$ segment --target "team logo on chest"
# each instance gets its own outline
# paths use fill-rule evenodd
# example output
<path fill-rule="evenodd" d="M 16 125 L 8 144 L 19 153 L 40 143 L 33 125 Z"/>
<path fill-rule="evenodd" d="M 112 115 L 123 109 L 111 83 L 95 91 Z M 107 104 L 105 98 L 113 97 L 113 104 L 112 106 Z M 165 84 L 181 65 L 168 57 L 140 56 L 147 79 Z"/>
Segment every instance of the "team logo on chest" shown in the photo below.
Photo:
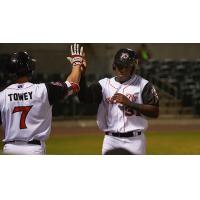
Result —
<path fill-rule="evenodd" d="M 130 117 L 134 115 L 139 116 L 140 116 L 140 113 L 129 107 L 124 105 L 119 104 L 118 107 L 123 113 L 124 111 L 125 116 Z M 136 102 L 138 98 L 138 94 L 133 94 L 135 95 L 127 93 L 125 96 L 132 102 Z"/>
<path fill-rule="evenodd" d="M 131 94 L 127 93 L 125 96 L 132 102 L 136 102 L 138 98 L 138 94 Z"/>
<path fill-rule="evenodd" d="M 139 116 L 140 116 L 140 113 L 127 106 L 120 104 L 116 104 L 116 103 L 112 101 L 112 97 L 108 97 L 104 100 L 109 104 L 111 104 L 115 105 L 113 104 L 117 105 L 118 108 L 123 112 L 125 116 L 129 117 L 134 115 Z M 138 93 L 132 94 L 128 93 L 124 95 L 132 102 L 136 102 L 138 98 Z"/>
<path fill-rule="evenodd" d="M 128 93 L 124 95 L 132 102 L 136 102 L 138 98 L 138 94 L 130 94 Z M 112 101 L 112 97 L 108 97 L 104 100 L 108 103 L 111 104 L 115 103 Z"/>

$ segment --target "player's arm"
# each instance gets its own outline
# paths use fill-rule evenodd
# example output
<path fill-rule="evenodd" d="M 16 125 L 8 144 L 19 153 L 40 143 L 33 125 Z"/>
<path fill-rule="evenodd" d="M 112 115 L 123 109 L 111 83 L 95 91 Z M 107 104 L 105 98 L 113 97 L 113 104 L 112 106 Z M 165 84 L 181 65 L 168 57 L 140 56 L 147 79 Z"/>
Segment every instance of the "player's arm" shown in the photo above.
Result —
<path fill-rule="evenodd" d="M 99 83 L 95 83 L 91 85 L 88 87 L 86 83 L 86 80 L 84 75 L 81 76 L 80 85 L 80 90 L 78 94 L 79 100 L 84 103 L 95 103 L 100 104 L 102 100 L 102 88 L 100 84 Z"/>
<path fill-rule="evenodd" d="M 157 93 L 154 87 L 151 83 L 147 83 L 142 92 L 142 96 L 143 104 L 138 104 L 138 105 L 133 103 L 132 106 L 132 108 L 138 111 L 144 115 L 150 117 L 154 118 L 158 118 L 159 114 L 159 98 Z"/>
<path fill-rule="evenodd" d="M 142 96 L 143 104 L 140 104 L 132 102 L 125 96 L 122 94 L 120 94 L 118 93 L 113 96 L 112 101 L 115 103 L 120 103 L 133 109 L 136 110 L 142 114 L 149 117 L 156 118 L 159 116 L 159 99 L 155 89 L 154 88 L 149 82 L 144 88 L 142 94 Z"/>
<path fill-rule="evenodd" d="M 97 83 L 90 85 L 88 88 L 86 81 L 85 75 L 87 67 L 86 57 L 85 56 L 85 52 L 83 52 L 83 61 L 81 67 L 81 73 L 80 86 L 80 90 L 78 94 L 78 95 L 80 102 L 85 103 L 95 103 L 100 104 L 103 98 L 102 97 L 102 88 L 100 84 L 101 83 Z"/>
<path fill-rule="evenodd" d="M 78 93 L 79 89 L 79 85 L 81 74 L 81 66 L 83 62 L 83 47 L 80 47 L 79 44 L 74 44 L 72 45 L 71 46 L 71 53 L 70 57 L 67 58 L 69 59 L 72 66 L 72 70 L 70 74 L 64 83 L 60 82 L 56 82 L 48 83 L 46 85 L 46 89 L 47 87 L 49 101 L 51 105 L 55 103 L 60 100 L 64 99 L 67 96 Z"/>
<path fill-rule="evenodd" d="M 45 84 L 47 89 L 48 97 L 50 105 L 52 105 L 57 102 L 65 98 L 66 97 L 77 93 L 79 89 L 79 86 L 76 84 L 71 83 L 67 81 L 65 82 L 55 82 L 47 83 Z"/>

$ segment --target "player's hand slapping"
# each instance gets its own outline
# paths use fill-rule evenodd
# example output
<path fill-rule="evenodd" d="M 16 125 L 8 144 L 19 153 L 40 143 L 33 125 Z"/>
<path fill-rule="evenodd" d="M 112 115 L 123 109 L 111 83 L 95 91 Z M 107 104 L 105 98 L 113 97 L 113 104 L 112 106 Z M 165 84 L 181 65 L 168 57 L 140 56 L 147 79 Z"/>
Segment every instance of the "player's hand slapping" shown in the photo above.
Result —
<path fill-rule="evenodd" d="M 124 95 L 120 93 L 116 93 L 111 99 L 111 100 L 113 103 L 117 103 L 121 104 L 125 106 L 130 106 L 132 102 Z"/>
<path fill-rule="evenodd" d="M 86 69 L 87 64 L 86 63 L 85 53 L 83 49 L 83 47 L 78 44 L 74 43 L 76 44 L 71 45 L 71 55 L 67 57 L 67 58 L 72 65 L 73 66 L 77 66 L 77 65 L 81 66 L 81 72 L 84 73 Z"/>

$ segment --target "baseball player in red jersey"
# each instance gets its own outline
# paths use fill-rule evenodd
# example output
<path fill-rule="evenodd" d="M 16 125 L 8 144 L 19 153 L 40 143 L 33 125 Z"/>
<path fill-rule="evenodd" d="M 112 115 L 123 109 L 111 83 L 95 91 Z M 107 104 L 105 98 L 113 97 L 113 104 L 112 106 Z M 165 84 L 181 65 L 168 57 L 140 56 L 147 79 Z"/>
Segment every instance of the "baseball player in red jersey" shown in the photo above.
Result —
<path fill-rule="evenodd" d="M 51 130 L 52 112 L 52 107 L 55 102 L 65 98 L 66 97 L 76 93 L 79 91 L 79 84 L 81 72 L 81 67 L 83 60 L 83 47 L 80 48 L 78 44 L 71 45 L 72 58 L 71 62 L 73 67 L 71 73 L 65 82 L 58 82 L 35 84 L 29 82 L 29 77 L 32 73 L 35 67 L 35 60 L 26 52 L 19 52 L 12 54 L 10 61 L 9 70 L 16 75 L 15 83 L 9 86 L 0 93 L 0 117 L 4 131 L 4 136 L 3 141 L 4 145 L 3 150 L 3 154 L 45 154 L 45 142 L 49 135 Z"/>
<path fill-rule="evenodd" d="M 115 54 L 113 65 L 113 69 L 116 74 L 116 76 L 112 78 L 105 78 L 99 81 L 98 83 L 90 85 L 88 88 L 85 81 L 84 73 L 81 78 L 80 85 L 79 99 L 83 102 L 88 103 L 97 103 L 99 106 L 97 116 L 97 122 L 98 126 L 105 134 L 102 151 L 102 154 L 120 154 L 121 151 L 124 154 L 146 154 L 146 145 L 144 133 L 148 126 L 146 116 L 150 117 L 157 118 L 159 114 L 159 99 L 156 91 L 152 84 L 148 81 L 135 74 L 135 69 L 137 65 L 138 61 L 135 51 L 128 49 L 121 49 Z"/>

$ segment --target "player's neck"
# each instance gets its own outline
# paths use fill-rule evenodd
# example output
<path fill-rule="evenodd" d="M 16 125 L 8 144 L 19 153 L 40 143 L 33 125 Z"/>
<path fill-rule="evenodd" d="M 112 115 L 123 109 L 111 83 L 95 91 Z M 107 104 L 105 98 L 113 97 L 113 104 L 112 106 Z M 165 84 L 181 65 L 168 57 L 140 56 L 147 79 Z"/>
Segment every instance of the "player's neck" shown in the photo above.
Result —
<path fill-rule="evenodd" d="M 117 76 L 116 75 L 115 80 L 121 84 L 122 84 L 130 80 L 131 78 L 132 80 L 132 75 L 127 77 L 123 79 L 122 79 Z"/>
<path fill-rule="evenodd" d="M 15 82 L 18 83 L 24 83 L 29 81 L 29 78 L 26 76 L 21 77 L 17 78 Z"/>
<path fill-rule="evenodd" d="M 122 80 L 117 77 L 115 77 L 115 80 L 121 84 L 122 84 L 128 81 L 129 79 L 130 81 L 130 77 L 127 78 Z"/>

